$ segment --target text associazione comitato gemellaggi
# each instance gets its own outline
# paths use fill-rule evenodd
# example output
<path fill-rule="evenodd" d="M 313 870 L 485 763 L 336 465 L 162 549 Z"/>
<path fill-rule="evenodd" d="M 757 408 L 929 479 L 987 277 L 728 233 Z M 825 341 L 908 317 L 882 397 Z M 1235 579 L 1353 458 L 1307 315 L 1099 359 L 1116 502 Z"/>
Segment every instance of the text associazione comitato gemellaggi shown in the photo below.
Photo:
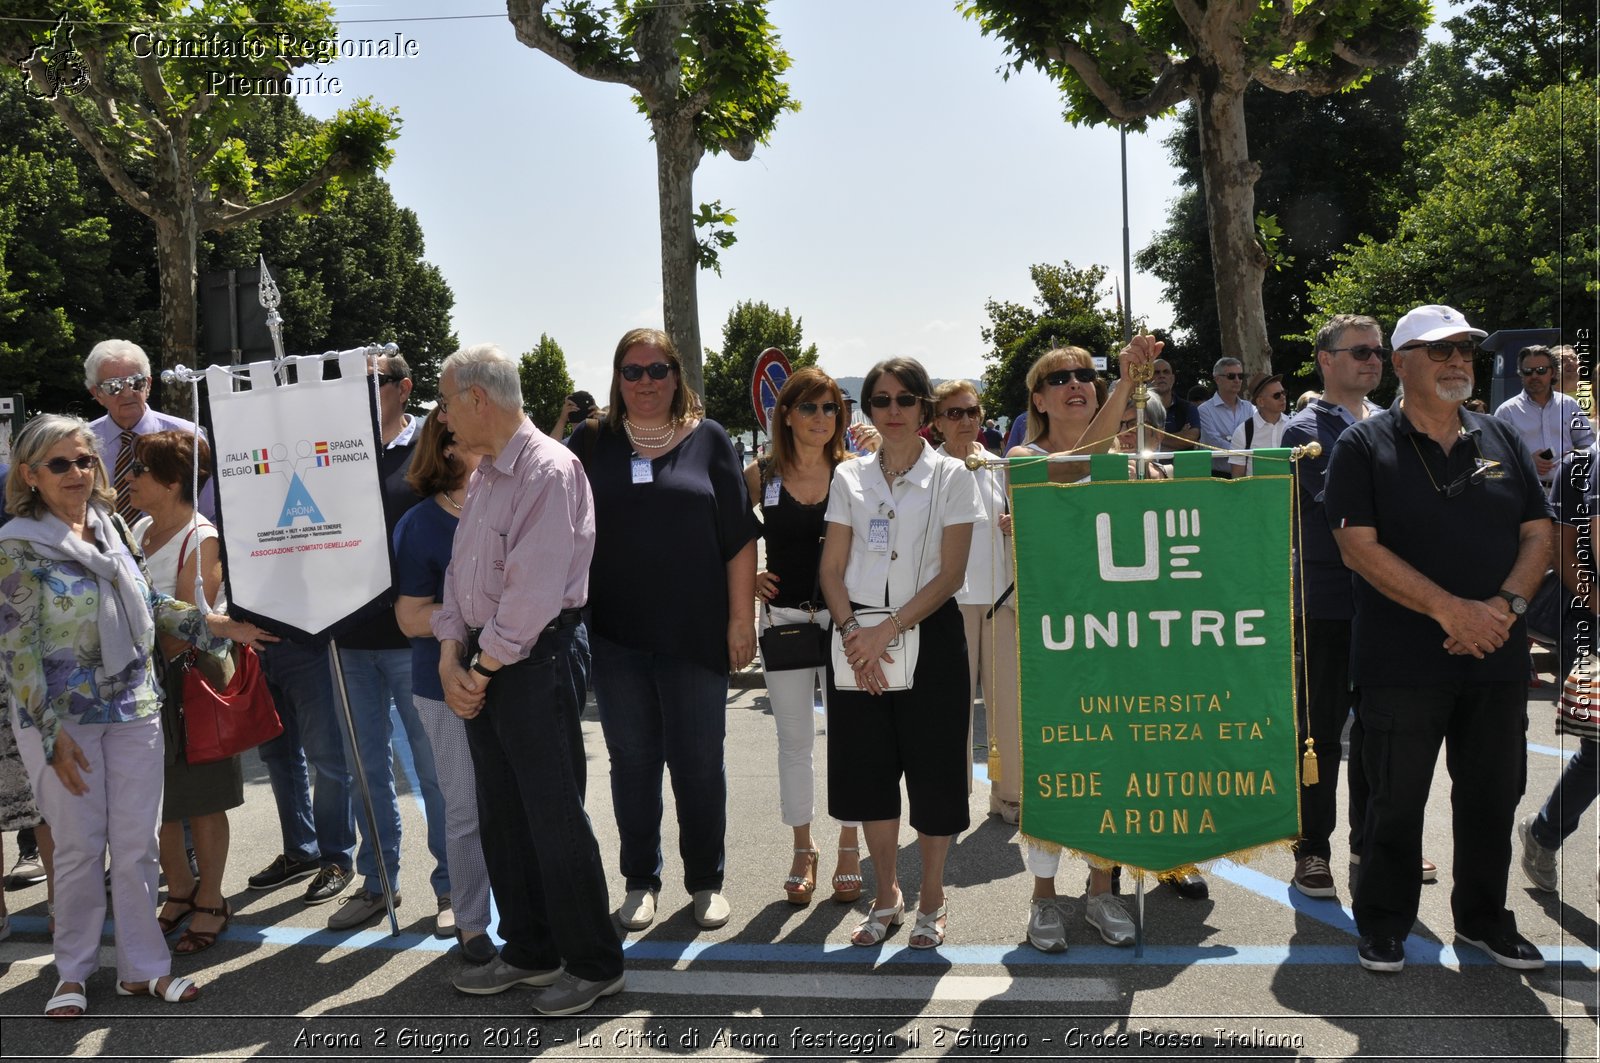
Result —
<path fill-rule="evenodd" d="M 178 37 L 147 31 L 130 33 L 129 45 L 134 57 L 173 61 L 218 62 L 244 61 L 254 63 L 277 59 L 296 65 L 296 72 L 259 75 L 213 66 L 205 70 L 204 91 L 210 95 L 267 96 L 339 95 L 343 90 L 341 78 L 322 69 L 338 59 L 415 59 L 421 56 L 420 41 L 399 31 L 386 36 L 314 38 L 287 33 L 234 36 L 218 33 Z M 313 64 L 315 70 L 305 70 L 305 64 Z"/>

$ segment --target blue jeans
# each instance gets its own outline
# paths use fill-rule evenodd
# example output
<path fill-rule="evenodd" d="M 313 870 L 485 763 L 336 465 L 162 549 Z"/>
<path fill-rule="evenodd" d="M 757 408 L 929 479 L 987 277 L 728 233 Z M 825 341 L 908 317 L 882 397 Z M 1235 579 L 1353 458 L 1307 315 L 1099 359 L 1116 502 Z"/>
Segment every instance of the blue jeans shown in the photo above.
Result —
<path fill-rule="evenodd" d="M 586 763 L 580 719 L 586 692 L 589 657 L 584 626 L 576 625 L 542 635 L 525 659 L 500 669 L 486 686 L 484 710 L 464 724 L 475 773 L 483 852 L 491 886 L 500 911 L 499 932 L 505 942 L 501 958 L 517 968 L 544 970 L 564 966 L 569 974 L 588 981 L 610 981 L 623 971 L 623 953 L 611 916 L 604 870 L 591 824 L 584 807 Z"/>
<path fill-rule="evenodd" d="M 682 658 L 630 649 L 596 635 L 593 640 L 594 684 L 602 727 L 610 758 L 613 802 L 620 838 L 620 865 L 628 889 L 660 890 L 663 865 L 660 837 L 663 767 L 670 767 L 679 825 L 679 849 L 684 868 L 684 888 L 689 892 L 722 888 L 725 861 L 726 793 L 724 746 L 728 677 Z"/>
<path fill-rule="evenodd" d="M 398 890 L 401 824 L 394 767 L 392 705 L 405 705 L 414 725 L 406 724 L 419 779 L 426 777 L 437 811 L 423 810 L 439 835 L 433 883 L 438 894 L 448 893 L 448 875 L 443 862 L 443 812 L 431 750 L 412 703 L 411 649 L 339 649 L 356 737 L 356 750 L 366 778 L 377 823 L 378 846 L 392 885 Z M 359 818 L 363 842 L 356 856 L 356 869 L 364 877 L 363 888 L 374 893 L 381 889 L 369 826 L 363 813 Z M 435 830 L 430 824 L 430 851 Z"/>
<path fill-rule="evenodd" d="M 1600 794 L 1600 742 L 1585 738 L 1580 740 L 1578 752 L 1567 764 L 1559 780 L 1530 829 L 1534 839 L 1547 849 L 1558 849 L 1567 837 L 1576 830 L 1584 813 Z"/>
<path fill-rule="evenodd" d="M 277 806 L 286 855 L 351 869 L 356 832 L 351 802 L 351 775 L 334 698 L 331 667 L 326 646 L 283 642 L 267 645 L 260 655 L 264 672 L 284 727 L 284 733 L 258 748 L 267 770 Z M 315 798 L 308 770 L 316 770 Z"/>

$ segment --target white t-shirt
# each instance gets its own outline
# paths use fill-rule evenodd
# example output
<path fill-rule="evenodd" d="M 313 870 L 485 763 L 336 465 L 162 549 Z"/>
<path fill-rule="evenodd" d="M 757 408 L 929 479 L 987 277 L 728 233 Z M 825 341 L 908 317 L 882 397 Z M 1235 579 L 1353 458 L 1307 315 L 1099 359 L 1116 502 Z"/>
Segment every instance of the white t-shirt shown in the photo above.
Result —
<path fill-rule="evenodd" d="M 1281 413 L 1276 423 L 1267 423 L 1258 413 L 1252 412 L 1251 417 L 1235 430 L 1230 441 L 1230 448 L 1236 450 L 1246 450 L 1245 431 L 1246 424 L 1253 423 L 1254 427 L 1252 439 L 1248 444 L 1248 449 L 1266 449 L 1279 447 L 1289 419 L 1287 415 Z M 1253 475 L 1253 457 L 1241 460 L 1236 456 L 1229 459 L 1232 465 L 1244 464 L 1246 475 Z M 1281 471 L 1289 472 L 1286 465 Z"/>
<path fill-rule="evenodd" d="M 979 523 L 985 515 L 974 477 L 962 463 L 924 444 L 916 463 L 892 487 L 885 481 L 876 454 L 850 459 L 837 466 L 831 485 L 825 521 L 850 526 L 854 533 L 844 579 L 850 600 L 865 606 L 899 608 L 942 571 L 939 544 L 944 526 Z M 868 549 L 874 540 L 881 549 Z"/>
<path fill-rule="evenodd" d="M 1013 571 L 1010 536 L 1000 532 L 999 518 L 1008 511 L 1005 486 L 997 471 L 985 465 L 971 472 L 985 516 L 974 524 L 964 585 L 955 597 L 959 604 L 990 606 L 1012 581 Z M 937 453 L 948 455 L 942 445 Z"/>

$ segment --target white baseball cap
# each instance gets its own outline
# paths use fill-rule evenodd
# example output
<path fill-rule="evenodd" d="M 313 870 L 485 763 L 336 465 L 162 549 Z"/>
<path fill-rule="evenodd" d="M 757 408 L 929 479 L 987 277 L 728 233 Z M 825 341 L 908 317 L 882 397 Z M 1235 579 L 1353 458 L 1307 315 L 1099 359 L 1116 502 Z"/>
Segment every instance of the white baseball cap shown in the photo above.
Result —
<path fill-rule="evenodd" d="M 1391 337 L 1392 348 L 1397 350 L 1412 342 L 1428 342 L 1463 333 L 1478 337 L 1486 337 L 1487 333 L 1470 325 L 1460 311 L 1448 306 L 1430 304 L 1417 307 L 1406 314 L 1398 321 Z"/>

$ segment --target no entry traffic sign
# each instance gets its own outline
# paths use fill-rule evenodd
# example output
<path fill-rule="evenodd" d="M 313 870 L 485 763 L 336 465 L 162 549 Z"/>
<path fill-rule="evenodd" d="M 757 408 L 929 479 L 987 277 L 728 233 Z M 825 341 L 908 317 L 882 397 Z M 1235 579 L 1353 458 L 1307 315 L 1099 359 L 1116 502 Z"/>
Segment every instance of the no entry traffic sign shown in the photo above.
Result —
<path fill-rule="evenodd" d="M 759 356 L 755 364 L 751 388 L 755 417 L 762 430 L 770 433 L 768 422 L 768 411 L 776 406 L 779 392 L 791 373 L 791 366 L 783 352 L 775 347 L 764 350 Z"/>

